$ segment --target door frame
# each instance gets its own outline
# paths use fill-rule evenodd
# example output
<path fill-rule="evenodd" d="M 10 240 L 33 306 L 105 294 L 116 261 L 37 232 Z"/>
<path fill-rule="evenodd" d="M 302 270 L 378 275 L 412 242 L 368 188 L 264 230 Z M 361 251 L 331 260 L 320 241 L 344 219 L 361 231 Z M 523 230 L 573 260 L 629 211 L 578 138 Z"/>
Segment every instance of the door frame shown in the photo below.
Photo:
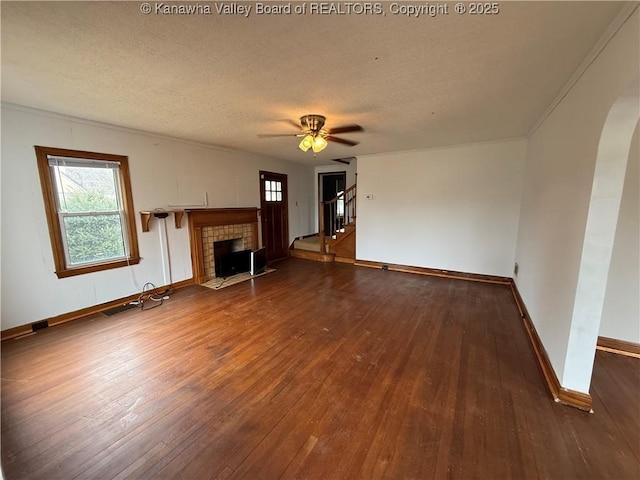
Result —
<path fill-rule="evenodd" d="M 348 188 L 347 187 L 347 170 L 337 170 L 339 171 L 322 172 L 318 172 L 317 197 L 317 205 L 319 206 L 321 201 L 323 201 L 323 186 L 322 184 L 324 176 L 339 175 L 343 176 L 344 189 Z M 317 223 L 318 233 L 319 231 L 320 219 L 319 217 L 321 208 L 317 207 L 317 216 L 318 214 Z"/>

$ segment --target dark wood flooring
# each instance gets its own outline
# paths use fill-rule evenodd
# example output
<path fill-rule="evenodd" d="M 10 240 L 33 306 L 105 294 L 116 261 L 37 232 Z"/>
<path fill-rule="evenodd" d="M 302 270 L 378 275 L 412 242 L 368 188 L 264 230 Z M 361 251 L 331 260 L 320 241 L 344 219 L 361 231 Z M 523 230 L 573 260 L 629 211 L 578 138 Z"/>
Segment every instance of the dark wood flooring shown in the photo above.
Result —
<path fill-rule="evenodd" d="M 402 479 L 640 478 L 640 375 L 639 360 L 598 352 L 592 390 L 594 415 L 554 403 L 547 393 L 508 286 L 430 277 L 289 258 L 275 265 L 278 271 L 216 292 L 196 285 L 180 290 L 159 308 L 142 312 L 134 309 L 110 317 L 97 315 L 2 343 L 2 462 L 6 479 L 191 479 L 228 478 L 251 479 Z"/>

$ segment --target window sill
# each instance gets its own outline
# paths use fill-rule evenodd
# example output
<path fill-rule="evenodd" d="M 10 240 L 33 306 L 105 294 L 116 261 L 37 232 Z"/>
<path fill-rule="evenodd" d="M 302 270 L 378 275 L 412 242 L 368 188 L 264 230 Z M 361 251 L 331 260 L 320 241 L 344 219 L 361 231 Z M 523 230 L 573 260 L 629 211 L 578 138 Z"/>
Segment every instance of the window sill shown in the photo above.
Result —
<path fill-rule="evenodd" d="M 125 260 L 119 260 L 115 261 L 89 265 L 81 267 L 60 270 L 55 272 L 58 278 L 64 278 L 111 269 L 119 268 L 137 264 L 140 262 L 140 257 L 135 257 Z"/>

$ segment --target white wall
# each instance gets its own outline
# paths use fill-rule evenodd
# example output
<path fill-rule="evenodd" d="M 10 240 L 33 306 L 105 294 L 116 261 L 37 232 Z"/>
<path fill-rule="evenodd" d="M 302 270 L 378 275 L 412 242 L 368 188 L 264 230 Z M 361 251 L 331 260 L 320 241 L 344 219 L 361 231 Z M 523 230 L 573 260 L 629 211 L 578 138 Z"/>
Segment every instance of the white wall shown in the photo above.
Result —
<path fill-rule="evenodd" d="M 623 91 L 637 78 L 640 39 L 638 33 L 638 12 L 636 11 L 588 68 L 563 99 L 528 140 L 525 174 L 516 259 L 520 266 L 520 272 L 516 280 L 521 294 L 562 386 L 583 392 L 588 392 L 595 342 L 591 331 L 585 332 L 584 326 L 572 325 L 575 302 L 597 154 L 602 131 L 609 111 Z M 568 355 L 571 334 L 577 341 L 576 348 Z M 566 370 L 569 355 L 574 364 L 569 375 Z"/>
<path fill-rule="evenodd" d="M 358 228 L 356 253 L 357 259 L 492 275 L 511 276 L 513 272 L 526 141 L 522 139 L 397 153 L 362 156 L 358 158 Z M 371 200 L 366 199 L 367 194 L 373 195 Z"/>
<path fill-rule="evenodd" d="M 631 146 L 617 226 L 600 329 L 601 336 L 632 342 L 640 344 L 640 199 L 640 147 L 639 130 L 637 126 Z"/>
<path fill-rule="evenodd" d="M 138 214 L 136 221 L 141 260 L 139 265 L 62 279 L 56 278 L 33 145 L 39 145 L 125 155 L 129 157 L 135 211 L 149 210 L 174 204 L 201 204 L 207 191 L 210 207 L 259 207 L 259 169 L 288 174 L 290 240 L 311 230 L 313 200 L 312 167 L 213 148 L 77 120 L 9 105 L 2 105 L 2 264 L 1 290 L 3 295 L 1 325 L 3 330 L 109 301 L 139 292 L 146 281 L 162 286 L 163 280 L 159 222 L 152 220 L 150 232 L 142 233 Z M 183 228 L 175 229 L 171 216 L 167 221 L 173 281 L 178 282 L 192 277 L 187 221 L 183 218 Z"/>

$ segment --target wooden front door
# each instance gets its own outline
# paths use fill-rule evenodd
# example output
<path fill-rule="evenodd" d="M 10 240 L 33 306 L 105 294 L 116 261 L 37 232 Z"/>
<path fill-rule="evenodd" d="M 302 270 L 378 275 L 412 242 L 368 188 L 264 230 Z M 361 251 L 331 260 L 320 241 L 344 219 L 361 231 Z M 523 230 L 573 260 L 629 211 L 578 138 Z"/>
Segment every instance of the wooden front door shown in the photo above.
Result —
<path fill-rule="evenodd" d="M 289 246 L 288 242 L 289 238 L 288 227 L 287 175 L 282 174 L 260 171 L 260 184 L 261 204 L 262 226 L 262 238 L 263 244 L 267 249 L 267 260 L 270 261 L 288 256 Z"/>

